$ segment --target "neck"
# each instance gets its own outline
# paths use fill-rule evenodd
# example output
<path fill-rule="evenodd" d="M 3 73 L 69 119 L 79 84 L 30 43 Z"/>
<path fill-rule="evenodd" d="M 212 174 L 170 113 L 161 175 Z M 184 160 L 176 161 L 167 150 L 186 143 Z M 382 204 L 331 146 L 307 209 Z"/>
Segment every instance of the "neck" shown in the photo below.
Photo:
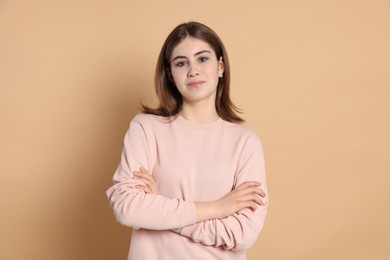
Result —
<path fill-rule="evenodd" d="M 219 117 L 215 108 L 215 104 L 211 107 L 204 106 L 192 104 L 187 104 L 185 103 L 181 112 L 180 113 L 181 116 L 188 120 L 196 123 L 205 124 L 215 122 Z"/>

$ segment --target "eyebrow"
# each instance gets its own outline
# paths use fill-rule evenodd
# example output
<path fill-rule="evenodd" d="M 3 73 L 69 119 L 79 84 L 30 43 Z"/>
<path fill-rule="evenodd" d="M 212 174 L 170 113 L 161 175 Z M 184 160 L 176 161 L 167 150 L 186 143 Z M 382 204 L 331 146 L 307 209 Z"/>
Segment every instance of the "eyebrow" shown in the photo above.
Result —
<path fill-rule="evenodd" d="M 194 56 L 197 56 L 204 53 L 210 53 L 212 52 L 207 50 L 203 50 L 201 51 L 200 51 L 194 54 Z M 178 59 L 185 59 L 188 57 L 184 56 L 177 56 L 175 57 L 170 61 L 173 62 Z"/>

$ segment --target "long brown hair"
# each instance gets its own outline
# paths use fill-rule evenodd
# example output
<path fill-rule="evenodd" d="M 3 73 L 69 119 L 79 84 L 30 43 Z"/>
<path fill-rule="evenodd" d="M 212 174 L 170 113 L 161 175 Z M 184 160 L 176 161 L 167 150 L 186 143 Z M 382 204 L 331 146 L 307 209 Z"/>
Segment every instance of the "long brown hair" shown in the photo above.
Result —
<path fill-rule="evenodd" d="M 183 98 L 170 78 L 169 74 L 170 68 L 170 59 L 174 48 L 183 40 L 187 37 L 192 37 L 203 41 L 209 44 L 215 52 L 218 60 L 222 57 L 224 64 L 224 72 L 223 77 L 219 79 L 216 96 L 215 105 L 217 113 L 221 118 L 229 122 L 240 123 L 245 121 L 236 114 L 241 112 L 232 102 L 230 96 L 230 69 L 228 56 L 221 40 L 217 34 L 210 28 L 203 24 L 196 22 L 189 22 L 178 25 L 168 36 L 163 45 L 158 58 L 155 73 L 155 89 L 159 102 L 158 108 L 151 108 L 141 103 L 141 111 L 145 113 L 166 117 L 175 116 L 181 111 L 183 104 Z"/>

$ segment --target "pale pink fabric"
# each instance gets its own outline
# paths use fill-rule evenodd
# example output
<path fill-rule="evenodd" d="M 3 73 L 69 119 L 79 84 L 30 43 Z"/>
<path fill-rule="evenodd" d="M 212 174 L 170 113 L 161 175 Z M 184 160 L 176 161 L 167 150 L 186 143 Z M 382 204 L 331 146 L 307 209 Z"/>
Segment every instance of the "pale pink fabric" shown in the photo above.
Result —
<path fill-rule="evenodd" d="M 124 148 L 119 166 L 113 177 L 114 185 L 108 189 L 107 195 L 119 223 L 133 228 L 131 244 L 128 259 L 135 260 L 216 259 L 233 260 L 246 259 L 246 250 L 254 244 L 263 226 L 268 206 L 258 207 L 255 213 L 248 209 L 243 210 L 225 219 L 213 219 L 196 224 L 196 210 L 194 201 L 209 201 L 219 199 L 244 181 L 258 181 L 262 183 L 262 189 L 267 192 L 262 146 L 256 134 L 244 126 L 219 119 L 215 123 L 201 125 L 193 123 L 179 116 L 170 120 L 152 115 L 139 114 L 132 121 L 125 137 Z M 133 178 L 132 172 L 138 170 L 142 165 L 153 175 L 158 187 L 159 195 L 146 194 L 134 187 L 141 183 Z M 268 197 L 264 200 L 268 205 Z"/>

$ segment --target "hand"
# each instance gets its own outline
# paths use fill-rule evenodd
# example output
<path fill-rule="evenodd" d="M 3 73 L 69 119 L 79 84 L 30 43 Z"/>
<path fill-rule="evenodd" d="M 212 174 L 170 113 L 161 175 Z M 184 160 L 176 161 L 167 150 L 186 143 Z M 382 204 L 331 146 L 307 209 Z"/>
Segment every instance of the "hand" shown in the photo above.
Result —
<path fill-rule="evenodd" d="M 228 217 L 241 210 L 246 208 L 250 208 L 253 212 L 257 209 L 258 205 L 262 206 L 265 205 L 261 198 L 264 198 L 266 195 L 264 191 L 259 188 L 261 184 L 258 182 L 252 181 L 248 181 L 243 183 L 227 194 L 221 198 L 215 201 L 205 202 L 197 202 L 195 203 L 197 211 L 197 222 L 215 218 L 220 219 Z"/>
<path fill-rule="evenodd" d="M 227 194 L 215 202 L 217 208 L 220 209 L 220 214 L 219 218 L 223 218 L 231 215 L 245 208 L 250 208 L 254 213 L 259 205 L 264 206 L 265 205 L 262 199 L 266 196 L 265 192 L 259 188 L 261 184 L 258 182 L 253 181 L 249 181 L 243 183 Z"/>
<path fill-rule="evenodd" d="M 151 194 L 158 194 L 158 190 L 155 181 L 152 176 L 145 168 L 141 167 L 139 171 L 135 171 L 133 172 L 134 176 L 134 178 L 140 181 L 146 185 L 147 186 L 141 185 L 136 185 L 135 187 L 138 189 L 142 190 L 146 193 Z"/>

